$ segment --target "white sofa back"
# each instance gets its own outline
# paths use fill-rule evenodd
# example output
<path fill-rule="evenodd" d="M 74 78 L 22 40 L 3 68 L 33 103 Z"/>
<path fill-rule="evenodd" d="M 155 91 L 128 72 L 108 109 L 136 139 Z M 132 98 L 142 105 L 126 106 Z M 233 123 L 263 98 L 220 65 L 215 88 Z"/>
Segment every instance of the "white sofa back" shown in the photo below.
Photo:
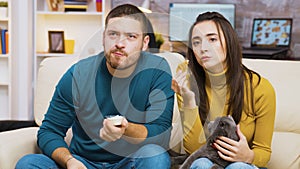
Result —
<path fill-rule="evenodd" d="M 40 126 L 44 117 L 44 115 L 46 112 L 49 106 L 50 101 L 54 92 L 55 88 L 56 85 L 62 76 L 67 70 L 71 65 L 78 61 L 78 57 L 48 57 L 50 58 L 46 58 L 40 63 L 37 76 L 37 80 L 35 88 L 34 107 L 34 114 L 35 122 Z"/>
<path fill-rule="evenodd" d="M 269 169 L 300 169 L 300 98 L 300 61 L 271 60 L 255 59 L 243 59 L 243 63 L 249 68 L 251 68 L 270 81 L 274 88 L 276 93 L 276 108 L 275 129 L 273 137 L 272 146 L 272 152 L 271 159 L 269 165 Z"/>

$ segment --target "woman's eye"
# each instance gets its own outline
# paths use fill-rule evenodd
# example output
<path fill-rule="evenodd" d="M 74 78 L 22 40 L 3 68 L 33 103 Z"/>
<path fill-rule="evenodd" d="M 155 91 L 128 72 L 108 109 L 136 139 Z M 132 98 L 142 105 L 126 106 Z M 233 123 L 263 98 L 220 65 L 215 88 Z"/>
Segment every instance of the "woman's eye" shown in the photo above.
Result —
<path fill-rule="evenodd" d="M 210 38 L 210 41 L 213 42 L 217 41 L 217 38 Z"/>
<path fill-rule="evenodd" d="M 193 46 L 198 46 L 200 43 L 200 41 L 195 41 L 191 44 L 193 44 Z"/>

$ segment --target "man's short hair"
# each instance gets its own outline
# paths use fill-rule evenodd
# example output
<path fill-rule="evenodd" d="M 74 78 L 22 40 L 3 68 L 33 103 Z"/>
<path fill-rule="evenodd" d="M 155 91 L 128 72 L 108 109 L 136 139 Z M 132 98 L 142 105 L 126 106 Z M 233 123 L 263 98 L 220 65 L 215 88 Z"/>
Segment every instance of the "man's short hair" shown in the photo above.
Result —
<path fill-rule="evenodd" d="M 133 5 L 129 4 L 122 4 L 124 5 L 120 5 L 112 9 L 107 16 L 105 22 L 106 27 L 108 23 L 108 22 L 111 18 L 120 17 L 127 17 L 132 18 L 138 21 L 142 24 L 142 30 L 144 35 L 146 35 L 148 32 L 147 24 L 148 24 L 146 15 L 137 7 Z"/>

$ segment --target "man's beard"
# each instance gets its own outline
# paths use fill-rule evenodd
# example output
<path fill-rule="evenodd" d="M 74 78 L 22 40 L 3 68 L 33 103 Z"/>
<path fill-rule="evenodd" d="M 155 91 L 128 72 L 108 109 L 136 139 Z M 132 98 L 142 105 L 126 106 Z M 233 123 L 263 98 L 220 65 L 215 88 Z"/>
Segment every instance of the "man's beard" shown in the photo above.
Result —
<path fill-rule="evenodd" d="M 135 64 L 135 62 L 129 65 L 124 65 L 124 67 L 120 67 L 120 64 L 115 64 L 111 62 L 111 56 L 112 56 L 114 52 L 118 52 L 125 56 L 126 58 L 127 59 L 122 62 L 126 62 L 126 61 L 128 58 L 128 54 L 125 52 L 119 49 L 114 49 L 116 50 L 111 50 L 107 52 L 105 52 L 105 56 L 108 64 L 114 69 L 120 70 L 124 70 L 130 67 L 134 64 Z"/>

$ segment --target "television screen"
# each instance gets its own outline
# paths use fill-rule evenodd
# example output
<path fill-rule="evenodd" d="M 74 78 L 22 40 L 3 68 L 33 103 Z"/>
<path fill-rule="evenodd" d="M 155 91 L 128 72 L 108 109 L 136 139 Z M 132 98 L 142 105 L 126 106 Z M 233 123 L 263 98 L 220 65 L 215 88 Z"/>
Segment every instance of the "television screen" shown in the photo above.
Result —
<path fill-rule="evenodd" d="M 170 41 L 188 41 L 188 36 L 189 30 L 191 26 L 195 21 L 198 15 L 205 12 L 212 11 L 218 12 L 224 16 L 231 24 L 234 28 L 235 26 L 235 5 L 233 4 L 200 4 L 194 3 L 196 4 L 176 3 L 170 3 L 169 8 L 169 37 Z"/>

